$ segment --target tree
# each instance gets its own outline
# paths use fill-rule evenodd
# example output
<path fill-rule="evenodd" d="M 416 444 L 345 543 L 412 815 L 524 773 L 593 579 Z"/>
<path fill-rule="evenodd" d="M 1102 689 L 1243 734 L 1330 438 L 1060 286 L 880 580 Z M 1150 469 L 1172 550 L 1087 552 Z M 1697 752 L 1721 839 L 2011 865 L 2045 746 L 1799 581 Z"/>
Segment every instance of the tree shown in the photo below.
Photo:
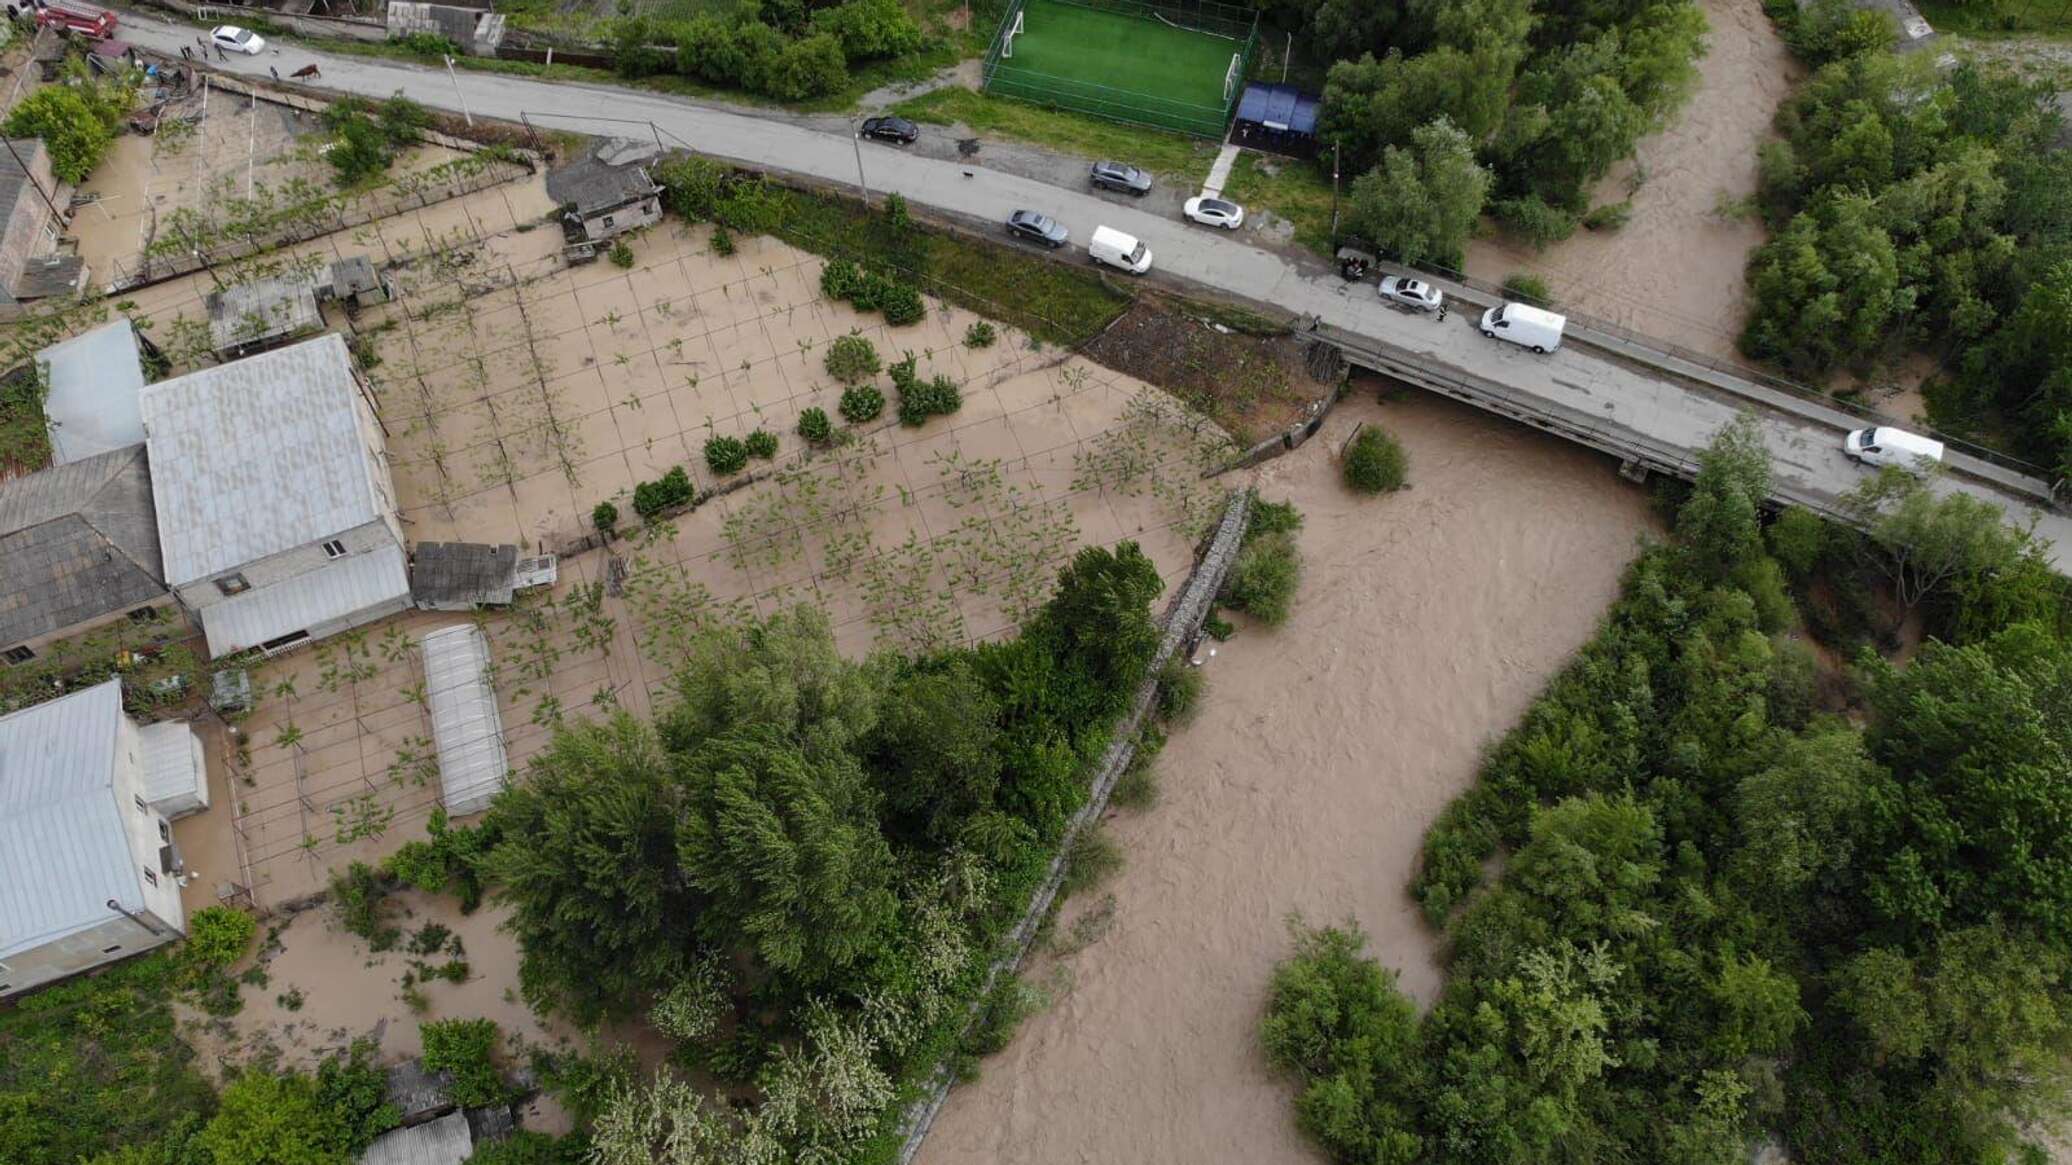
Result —
<path fill-rule="evenodd" d="M 1160 632 L 1149 611 L 1150 602 L 1164 589 L 1155 566 L 1134 541 L 1123 541 L 1112 548 L 1084 547 L 1060 573 L 1056 594 L 1038 619 L 1038 629 L 1056 639 L 1059 657 L 1079 664 L 1110 693 L 1128 693 L 1143 678 L 1158 644 Z"/>
<path fill-rule="evenodd" d="M 1755 358 L 1778 361 L 1794 371 L 1822 374 L 1841 362 L 1867 357 L 1891 336 L 1893 328 L 1913 309 L 1914 291 L 1900 285 L 1897 253 L 1869 198 L 1838 192 L 1794 218 L 1778 236 L 1757 250 L 1749 262 L 1749 286 L 1753 309 L 1740 341 L 1743 351 Z"/>
<path fill-rule="evenodd" d="M 1735 789 L 1732 810 L 1740 841 L 1728 867 L 1740 892 L 1778 917 L 1794 918 L 1809 910 L 1815 899 L 1833 903 L 1849 892 L 1862 852 L 1872 795 L 1880 790 L 1883 774 L 1865 753 L 1860 733 L 1842 728 L 1829 728 L 1790 740 L 1773 763 L 1741 781 Z"/>
<path fill-rule="evenodd" d="M 2072 700 L 2072 657 L 2034 627 L 2016 626 L 1976 644 L 1958 648 L 1930 641 L 1904 670 L 1883 661 L 1866 661 L 1869 698 L 1875 717 L 1865 736 L 1869 754 L 1890 772 L 1893 784 L 1878 804 L 1868 896 L 1876 911 L 1909 935 L 2003 918 L 2059 943 L 2072 936 L 2072 831 L 2064 826 L 2064 807 L 2072 804 L 2072 721 L 2064 715 Z"/>
<path fill-rule="evenodd" d="M 675 678 L 679 703 L 662 717 L 662 731 L 672 751 L 688 752 L 701 741 L 740 729 L 768 731 L 814 755 L 844 755 L 871 732 L 878 720 L 879 678 L 838 654 L 826 612 L 801 605 L 744 627 L 718 627 L 693 637 Z"/>
<path fill-rule="evenodd" d="M 823 980 L 878 948 L 899 907 L 891 886 L 891 851 L 879 830 L 869 785 L 859 765 L 847 753 L 811 755 L 768 728 L 745 727 L 704 742 L 680 761 L 686 795 L 675 833 L 684 878 L 706 897 L 696 923 L 709 940 L 726 946 L 747 945 L 767 966 L 808 982 Z"/>
<path fill-rule="evenodd" d="M 2030 549 L 2030 535 L 2007 524 L 2005 512 L 1997 505 L 1966 493 L 1954 492 L 1938 496 L 1922 478 L 1897 467 L 1887 467 L 1842 500 L 1845 509 L 1865 532 L 1864 546 L 1872 562 L 1891 578 L 1900 601 L 1909 609 L 1965 579 L 1987 578 L 2014 568 Z"/>
<path fill-rule="evenodd" d="M 1349 192 L 1348 228 L 1410 265 L 1429 260 L 1456 266 L 1494 178 L 1476 162 L 1471 140 L 1443 116 L 1413 132 L 1411 149 L 1385 146 L 1379 166 L 1354 181 Z"/>
<path fill-rule="evenodd" d="M 1603 175 L 1613 163 L 1626 156 L 1651 123 L 1650 113 L 1635 103 L 1624 88 L 1622 74 L 1625 64 L 1616 34 L 1607 34 L 1592 41 L 1574 44 L 1544 57 L 1521 74 L 1510 113 L 1492 148 L 1506 190 L 1539 196 L 1550 205 L 1581 210 L 1586 185 Z"/>
<path fill-rule="evenodd" d="M 1769 493 L 1770 463 L 1759 422 L 1752 414 L 1743 413 L 1721 430 L 1699 456 L 1699 471 L 1694 481 L 1692 493 L 1677 513 L 1677 534 L 1688 567 L 1700 578 L 1710 582 L 1723 581 L 1744 569 L 1750 561 L 1764 557 L 1760 515 Z"/>
<path fill-rule="evenodd" d="M 221 1093 L 220 1108 L 195 1141 L 209 1165 L 343 1165 L 342 1134 L 334 1117 L 317 1104 L 315 1083 L 308 1077 L 297 1073 L 279 1074 L 251 1067 L 237 1075 Z"/>
<path fill-rule="evenodd" d="M 498 1025 L 490 1019 L 450 1019 L 424 1023 L 419 1027 L 425 1071 L 450 1075 L 451 1083 L 447 1090 L 449 1099 L 463 1109 L 494 1105 L 508 1098 L 508 1094 L 494 1059 L 502 1039 Z"/>
<path fill-rule="evenodd" d="M 676 870 L 674 824 L 683 799 L 652 729 L 623 712 L 605 725 L 585 723 L 558 731 L 520 779 L 498 797 L 484 823 L 500 840 L 481 862 L 500 899 L 512 909 L 507 926 L 522 942 L 521 986 L 530 1003 L 584 1021 L 627 1013 L 638 994 L 671 980 L 688 950 L 700 900 Z"/>
<path fill-rule="evenodd" d="M 1963 378 L 1971 396 L 1986 405 L 1975 413 L 1995 409 L 2023 423 L 2021 428 L 2032 436 L 2024 443 L 2061 469 L 2072 467 L 2072 330 L 2063 325 L 2072 314 L 2072 257 L 2052 265 L 2025 288 L 2012 315 L 1986 344 L 1973 348 L 1964 359 Z"/>
<path fill-rule="evenodd" d="M 97 99 L 97 91 L 90 85 L 55 84 L 37 88 L 17 104 L 0 128 L 9 138 L 32 137 L 41 139 L 49 153 L 52 172 L 60 181 L 79 183 L 95 168 L 114 139 L 121 114 L 126 111 L 126 98 L 119 104 Z"/>
<path fill-rule="evenodd" d="M 917 671 L 904 677 L 884 697 L 881 718 L 871 750 L 873 772 L 893 814 L 910 823 L 920 835 L 940 839 L 950 837 L 965 819 L 992 806 L 999 776 L 998 735 L 999 703 L 964 659 L 953 659 L 938 670 Z"/>
<path fill-rule="evenodd" d="M 848 61 L 856 61 L 901 55 L 919 48 L 925 39 L 918 23 L 897 0 L 845 0 L 830 8 L 823 8 L 812 15 L 812 27 L 835 36 Z"/>

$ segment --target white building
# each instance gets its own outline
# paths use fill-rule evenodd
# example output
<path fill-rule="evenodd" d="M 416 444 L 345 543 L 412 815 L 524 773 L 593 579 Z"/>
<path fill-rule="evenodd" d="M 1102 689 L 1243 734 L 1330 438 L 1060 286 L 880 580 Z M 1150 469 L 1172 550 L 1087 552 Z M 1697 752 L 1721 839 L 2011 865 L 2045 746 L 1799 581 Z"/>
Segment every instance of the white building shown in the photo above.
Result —
<path fill-rule="evenodd" d="M 198 743 L 184 724 L 160 724 L 141 729 L 123 712 L 120 681 L 112 681 L 0 717 L 0 998 L 157 947 L 181 937 L 185 925 L 169 824 L 149 791 L 156 785 L 183 799 L 205 784 Z M 172 770 L 183 764 L 196 766 L 183 774 Z M 154 762 L 167 769 L 159 774 L 148 770 Z"/>
<path fill-rule="evenodd" d="M 141 399 L 166 582 L 201 622 L 212 657 L 252 648 L 282 650 L 399 612 L 410 604 L 406 559 L 383 434 L 342 337 L 334 333 L 146 387 Z"/>

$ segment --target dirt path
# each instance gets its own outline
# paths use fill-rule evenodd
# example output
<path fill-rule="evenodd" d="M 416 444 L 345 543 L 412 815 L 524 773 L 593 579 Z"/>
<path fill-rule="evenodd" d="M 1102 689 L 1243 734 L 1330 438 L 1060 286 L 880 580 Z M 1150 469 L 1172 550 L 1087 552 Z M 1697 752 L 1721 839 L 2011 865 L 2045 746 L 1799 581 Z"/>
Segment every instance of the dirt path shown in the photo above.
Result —
<path fill-rule="evenodd" d="M 1667 129 L 1640 141 L 1635 155 L 1645 180 L 1632 196 L 1633 216 L 1620 231 L 1583 231 L 1540 253 L 1496 239 L 1473 242 L 1467 254 L 1468 275 L 1496 282 L 1517 271 L 1531 271 L 1546 280 L 1558 302 L 1723 359 L 1736 357 L 1734 344 L 1745 310 L 1744 269 L 1748 253 L 1767 237 L 1753 218 L 1722 219 L 1713 213 L 1722 196 L 1741 198 L 1756 190 L 1756 149 L 1769 136 L 1773 113 L 1801 74 L 1757 0 L 1702 0 L 1711 30 L 1698 88 L 1680 116 Z M 1601 183 L 1593 205 L 1626 199 L 1635 163 L 1625 163 Z"/>
<path fill-rule="evenodd" d="M 1112 930 L 1081 953 L 1032 967 L 1035 982 L 1060 974 L 1072 984 L 952 1099 L 920 1157 L 924 1165 L 976 1162 L 1314 1163 L 1293 1125 L 1289 1088 L 1266 1069 L 1254 1036 L 1267 976 L 1286 949 L 1285 916 L 1297 910 L 1313 920 L 1358 919 L 1410 992 L 1429 1000 L 1440 982 L 1434 942 L 1405 892 L 1423 831 L 1442 806 L 1471 780 L 1482 745 L 1513 722 L 1550 674 L 1588 637 L 1650 520 L 1642 491 L 1620 482 L 1605 459 L 1441 399 L 1412 393 L 1378 407 L 1369 395 L 1340 407 L 1317 440 L 1261 470 L 1264 495 L 1295 500 L 1308 518 L 1301 540 L 1309 565 L 1292 620 L 1276 632 L 1246 627 L 1210 660 L 1205 706 L 1161 756 L 1162 803 L 1110 823 L 1128 863 L 1108 887 L 1066 905 L 1061 935 L 1107 891 L 1115 896 Z M 1341 487 L 1332 455 L 1358 420 L 1385 421 L 1410 450 L 1413 490 L 1384 500 L 1356 500 Z"/>

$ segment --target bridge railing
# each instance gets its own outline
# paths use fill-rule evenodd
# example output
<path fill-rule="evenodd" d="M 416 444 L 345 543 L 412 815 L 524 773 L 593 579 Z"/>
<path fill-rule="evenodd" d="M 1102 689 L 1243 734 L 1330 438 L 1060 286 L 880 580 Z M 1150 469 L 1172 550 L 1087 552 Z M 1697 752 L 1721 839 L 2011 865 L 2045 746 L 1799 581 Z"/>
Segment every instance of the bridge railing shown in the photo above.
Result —
<path fill-rule="evenodd" d="M 1700 352 L 1570 308 L 1521 294 L 1435 263 L 1419 263 L 1414 269 L 1443 279 L 1491 299 L 1492 303 L 1515 300 L 1562 312 L 1573 325 L 1607 335 L 1622 344 L 1827 407 L 1864 421 L 1866 426 L 1887 425 L 1922 431 L 1919 422 L 1897 417 L 1756 367 Z M 1926 433 L 1961 454 L 2050 484 L 2057 480 L 2051 470 L 2003 452 L 1942 432 L 1927 428 Z"/>

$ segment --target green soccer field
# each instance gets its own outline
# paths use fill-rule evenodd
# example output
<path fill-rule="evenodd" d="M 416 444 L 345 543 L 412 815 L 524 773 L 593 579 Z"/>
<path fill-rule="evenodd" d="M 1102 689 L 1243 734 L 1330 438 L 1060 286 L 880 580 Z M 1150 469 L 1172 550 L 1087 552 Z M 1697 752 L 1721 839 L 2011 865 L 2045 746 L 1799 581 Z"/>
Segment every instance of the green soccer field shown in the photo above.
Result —
<path fill-rule="evenodd" d="M 1024 31 L 1013 40 L 1012 56 L 988 63 L 987 91 L 1112 118 L 1208 136 L 1221 136 L 1228 111 L 1223 84 L 1233 56 L 1247 48 L 1247 41 L 1174 27 L 1160 21 L 1042 0 L 1028 0 L 1024 9 Z"/>

